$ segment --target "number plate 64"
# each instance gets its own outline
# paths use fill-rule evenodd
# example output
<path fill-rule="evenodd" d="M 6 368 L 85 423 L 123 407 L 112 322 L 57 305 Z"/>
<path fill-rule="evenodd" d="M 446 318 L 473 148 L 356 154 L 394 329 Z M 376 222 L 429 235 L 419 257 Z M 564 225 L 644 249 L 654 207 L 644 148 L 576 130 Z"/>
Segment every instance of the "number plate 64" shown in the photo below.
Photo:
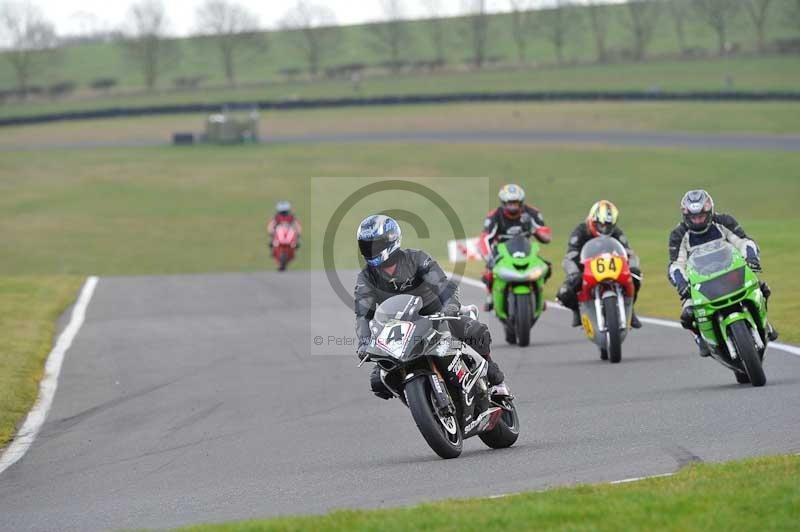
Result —
<path fill-rule="evenodd" d="M 593 277 L 598 281 L 612 280 L 616 280 L 619 276 L 622 270 L 623 262 L 621 257 L 606 254 L 595 258 L 591 260 L 590 266 Z"/>

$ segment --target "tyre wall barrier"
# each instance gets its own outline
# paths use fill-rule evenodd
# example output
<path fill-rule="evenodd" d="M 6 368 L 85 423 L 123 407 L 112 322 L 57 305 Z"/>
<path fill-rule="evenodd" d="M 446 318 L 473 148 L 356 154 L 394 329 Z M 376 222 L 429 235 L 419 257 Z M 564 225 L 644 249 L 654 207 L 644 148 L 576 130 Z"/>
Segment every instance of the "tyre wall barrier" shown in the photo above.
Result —
<path fill-rule="evenodd" d="M 179 104 L 138 107 L 116 107 L 0 118 L 0 127 L 66 121 L 163 115 L 218 112 L 222 109 L 237 110 L 294 110 L 328 108 L 483 102 L 581 102 L 604 101 L 635 102 L 640 101 L 732 102 L 777 101 L 800 102 L 800 92 L 736 92 L 732 91 L 702 92 L 623 91 L 611 92 L 587 92 L 565 91 L 561 92 L 523 92 L 438 94 L 319 99 L 268 100 L 262 101 Z"/>

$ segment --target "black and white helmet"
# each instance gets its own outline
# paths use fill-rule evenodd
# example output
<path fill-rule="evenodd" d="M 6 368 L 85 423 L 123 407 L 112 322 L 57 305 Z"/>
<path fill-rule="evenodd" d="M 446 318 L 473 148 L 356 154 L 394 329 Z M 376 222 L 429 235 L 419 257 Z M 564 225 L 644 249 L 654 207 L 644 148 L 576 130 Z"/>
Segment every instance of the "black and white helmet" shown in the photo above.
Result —
<path fill-rule="evenodd" d="M 714 204 L 713 200 L 706 190 L 699 189 L 697 190 L 691 190 L 685 193 L 681 201 L 681 209 L 683 222 L 690 231 L 698 233 L 703 233 L 709 228 L 713 220 L 714 212 Z"/>

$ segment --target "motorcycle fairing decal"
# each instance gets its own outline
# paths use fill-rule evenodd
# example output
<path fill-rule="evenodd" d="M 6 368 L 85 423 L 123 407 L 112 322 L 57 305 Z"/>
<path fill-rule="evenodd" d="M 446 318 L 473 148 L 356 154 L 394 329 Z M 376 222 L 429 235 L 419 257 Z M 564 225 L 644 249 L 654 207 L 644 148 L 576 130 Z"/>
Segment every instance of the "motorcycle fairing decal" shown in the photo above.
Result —
<path fill-rule="evenodd" d="M 623 261 L 620 257 L 609 254 L 603 254 L 591 260 L 590 264 L 590 268 L 593 276 L 596 281 L 601 282 L 607 280 L 617 280 L 619 277 L 623 269 Z"/>
<path fill-rule="evenodd" d="M 398 359 L 402 355 L 410 339 L 415 326 L 412 322 L 395 320 L 391 320 L 386 324 L 376 340 L 376 345 Z"/>
<path fill-rule="evenodd" d="M 583 327 L 587 337 L 594 338 L 594 332 L 592 324 L 590 319 L 587 314 L 582 314 L 581 318 Z"/>

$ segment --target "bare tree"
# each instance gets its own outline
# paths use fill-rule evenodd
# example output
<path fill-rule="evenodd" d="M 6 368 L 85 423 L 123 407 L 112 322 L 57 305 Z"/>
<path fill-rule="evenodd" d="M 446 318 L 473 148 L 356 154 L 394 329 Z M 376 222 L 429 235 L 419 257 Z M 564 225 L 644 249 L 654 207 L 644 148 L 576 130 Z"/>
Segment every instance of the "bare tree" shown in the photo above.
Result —
<path fill-rule="evenodd" d="M 627 17 L 623 18 L 624 23 L 631 33 L 633 40 L 633 52 L 635 60 L 640 61 L 645 58 L 647 49 L 651 41 L 660 13 L 660 3 L 656 0 L 628 0 L 626 4 L 627 8 Z"/>
<path fill-rule="evenodd" d="M 21 96 L 26 96 L 30 82 L 34 77 L 57 62 L 59 57 L 58 42 L 54 28 L 37 8 L 26 2 L 8 2 L 0 6 L 0 27 L 8 45 L 8 49 L 3 55 L 10 63 L 17 80 L 17 86 Z"/>
<path fill-rule="evenodd" d="M 213 44 L 218 50 L 225 75 L 229 85 L 235 85 L 236 77 L 235 73 L 237 61 L 249 52 L 257 53 L 266 51 L 267 43 L 265 35 L 259 32 L 257 16 L 246 8 L 229 0 L 206 0 L 198 9 L 196 15 L 198 28 L 201 33 L 208 36 L 210 40 L 199 41 L 205 44 Z"/>
<path fill-rule="evenodd" d="M 724 55 L 726 51 L 727 39 L 727 31 L 729 23 L 736 14 L 741 4 L 737 1 L 733 0 L 692 0 L 699 16 L 717 33 L 719 55 Z"/>
<path fill-rule="evenodd" d="M 487 58 L 488 43 L 490 36 L 490 15 L 488 11 L 488 0 L 463 0 L 462 4 L 464 11 L 464 25 L 462 34 L 471 49 L 472 56 L 471 58 L 473 65 L 477 68 L 481 68 L 484 64 Z"/>
<path fill-rule="evenodd" d="M 511 22 L 512 35 L 517 51 L 518 62 L 523 63 L 526 61 L 526 53 L 528 42 L 534 26 L 534 17 L 533 4 L 532 0 L 509 0 L 511 10 L 510 14 Z"/>
<path fill-rule="evenodd" d="M 539 28 L 544 34 L 546 38 L 553 46 L 558 64 L 564 63 L 564 49 L 570 35 L 574 28 L 573 3 L 569 0 L 555 0 L 552 6 L 546 9 L 541 10 L 539 14 Z"/>
<path fill-rule="evenodd" d="M 688 49 L 686 39 L 685 24 L 691 10 L 691 0 L 667 0 L 667 4 L 673 23 L 673 25 L 681 53 L 684 54 Z"/>
<path fill-rule="evenodd" d="M 328 55 L 335 54 L 341 42 L 341 34 L 340 29 L 336 24 L 336 19 L 333 11 L 322 5 L 311 4 L 305 0 L 299 0 L 297 4 L 285 14 L 282 23 L 282 27 L 290 31 L 288 37 L 291 43 L 303 53 L 307 63 L 309 72 L 313 77 L 318 74 L 320 66 Z"/>
<path fill-rule="evenodd" d="M 167 38 L 168 21 L 163 3 L 158 0 L 141 0 L 130 7 L 128 18 L 129 22 L 129 32 L 121 42 L 127 56 L 141 71 L 146 87 L 151 91 L 155 86 L 160 76 L 170 69 L 175 67 L 179 59 L 179 48 L 174 39 Z"/>
<path fill-rule="evenodd" d="M 599 62 L 605 62 L 608 57 L 606 42 L 608 27 L 608 6 L 596 0 L 588 0 L 588 12 L 594 38 L 596 51 L 596 60 Z"/>
<path fill-rule="evenodd" d="M 748 14 L 755 27 L 757 38 L 757 47 L 758 51 L 763 53 L 766 49 L 765 38 L 765 29 L 767 18 L 769 8 L 772 0 L 744 0 L 744 4 Z"/>
<path fill-rule="evenodd" d="M 370 24 L 367 28 L 371 33 L 374 45 L 380 52 L 387 53 L 394 72 L 399 69 L 401 52 L 408 42 L 409 37 L 407 21 L 404 17 L 403 5 L 401 0 L 381 0 L 383 10 L 385 18 L 381 22 Z"/>
<path fill-rule="evenodd" d="M 424 1 L 429 18 L 425 23 L 424 27 L 434 47 L 435 54 L 435 58 L 438 63 L 444 63 L 445 59 L 445 52 L 446 28 L 443 18 L 443 13 L 441 5 L 441 0 L 426 0 Z"/>

